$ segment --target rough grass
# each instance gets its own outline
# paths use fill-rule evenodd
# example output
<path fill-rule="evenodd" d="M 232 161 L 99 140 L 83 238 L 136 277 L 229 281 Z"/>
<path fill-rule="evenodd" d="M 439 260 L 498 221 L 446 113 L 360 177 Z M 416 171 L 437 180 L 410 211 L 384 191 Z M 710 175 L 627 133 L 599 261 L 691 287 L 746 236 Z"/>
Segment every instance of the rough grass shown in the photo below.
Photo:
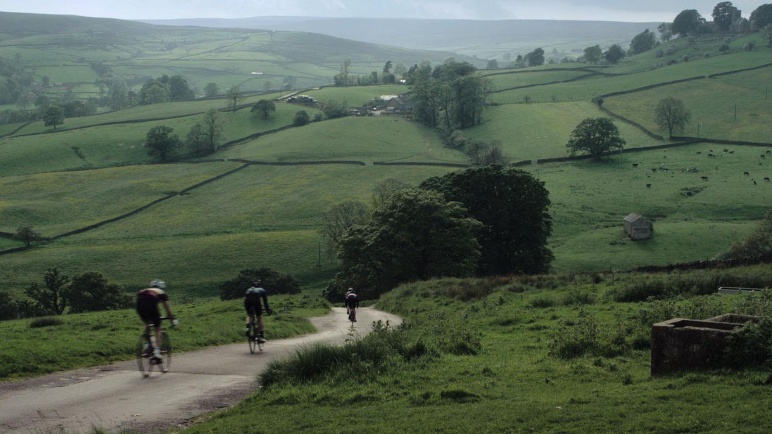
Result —
<path fill-rule="evenodd" d="M 747 312 L 747 306 L 765 304 L 757 297 L 727 298 L 715 295 L 683 300 L 667 304 L 661 302 L 626 304 L 605 301 L 605 291 L 614 286 L 614 281 L 561 286 L 548 292 L 532 289 L 516 294 L 508 288 L 526 283 L 514 278 L 499 283 L 486 298 L 464 302 L 442 295 L 443 286 L 458 283 L 451 279 L 406 285 L 384 296 L 378 305 L 404 314 L 412 332 L 439 335 L 441 321 L 452 318 L 469 331 L 481 333 L 480 352 L 461 355 L 445 352 L 392 365 L 386 370 L 369 370 L 365 380 L 357 375 L 329 375 L 302 383 L 287 381 L 259 390 L 232 409 L 206 417 L 184 432 L 235 432 L 250 429 L 255 411 L 262 411 L 261 421 L 279 432 L 346 432 L 359 430 L 390 433 L 438 431 L 459 432 L 555 432 L 558 427 L 560 432 L 654 432 L 675 431 L 719 433 L 730 431 L 761 432 L 772 420 L 765 408 L 771 401 L 765 392 L 770 378 L 766 370 L 687 372 L 663 377 L 650 377 L 649 343 L 640 333 L 668 314 L 709 317 L 716 312 Z M 562 300 L 578 292 L 597 296 L 597 303 L 531 307 L 532 300 L 550 295 Z M 340 412 L 340 408 L 356 406 L 356 415 Z"/>
<path fill-rule="evenodd" d="M 2 321 L 0 325 L 4 340 L 0 353 L 0 380 L 31 376 L 130 359 L 135 356 L 136 343 L 142 328 L 141 322 L 133 309 L 115 311 L 67 315 L 37 319 Z M 184 297 L 170 293 L 174 310 L 181 323 L 179 328 L 169 332 L 176 351 L 182 352 L 209 346 L 243 341 L 243 306 L 240 300 L 225 301 L 207 300 L 186 301 Z M 272 297 L 271 302 L 277 309 L 277 314 L 266 318 L 266 330 L 274 340 L 315 331 L 306 318 L 325 314 L 329 308 L 326 302 L 316 296 L 302 295 L 280 295 Z"/>

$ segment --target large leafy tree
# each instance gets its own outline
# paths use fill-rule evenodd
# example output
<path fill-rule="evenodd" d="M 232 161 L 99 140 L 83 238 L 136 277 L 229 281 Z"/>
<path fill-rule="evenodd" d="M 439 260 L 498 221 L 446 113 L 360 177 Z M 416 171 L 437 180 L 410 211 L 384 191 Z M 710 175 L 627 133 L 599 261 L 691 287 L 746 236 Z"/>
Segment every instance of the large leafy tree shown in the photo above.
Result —
<path fill-rule="evenodd" d="M 69 293 L 69 277 L 60 273 L 57 268 L 49 268 L 44 274 L 45 288 L 36 283 L 32 283 L 25 291 L 26 295 L 35 301 L 40 311 L 53 314 L 60 315 L 66 310 Z"/>
<path fill-rule="evenodd" d="M 480 246 L 476 238 L 477 231 L 481 228 L 481 224 L 470 216 L 460 203 L 446 201 L 441 193 L 419 189 L 406 189 L 397 192 L 374 212 L 368 224 L 352 226 L 340 240 L 338 257 L 341 261 L 342 270 L 328 287 L 327 296 L 332 300 L 339 298 L 341 289 L 350 286 L 358 288 L 362 297 L 373 298 L 401 283 L 447 276 L 454 277 L 466 277 L 474 274 L 480 255 Z"/>
<path fill-rule="evenodd" d="M 527 54 L 524 58 L 524 60 L 528 66 L 539 66 L 544 64 L 545 58 L 544 56 L 545 52 L 542 48 L 538 48 Z"/>
<path fill-rule="evenodd" d="M 34 243 L 44 238 L 39 233 L 35 231 L 32 226 L 20 226 L 14 235 L 14 238 L 24 243 L 25 247 L 31 247 L 33 243 Z"/>
<path fill-rule="evenodd" d="M 692 9 L 690 10 L 685 10 L 679 13 L 674 20 L 671 29 L 672 33 L 683 37 L 697 33 L 697 32 L 701 25 L 705 23 L 706 20 L 701 16 L 697 10 Z"/>
<path fill-rule="evenodd" d="M 161 162 L 167 162 L 169 159 L 173 151 L 181 145 L 181 141 L 177 134 L 173 133 L 173 128 L 161 125 L 151 128 L 146 135 L 145 146 L 149 155 Z"/>
<path fill-rule="evenodd" d="M 65 119 L 65 112 L 63 107 L 56 105 L 52 105 L 44 110 L 43 115 L 44 126 L 53 126 L 54 130 L 59 125 L 63 124 Z"/>
<path fill-rule="evenodd" d="M 763 4 L 756 9 L 751 13 L 749 21 L 750 21 L 752 29 L 758 30 L 762 29 L 768 25 L 772 24 L 772 4 Z"/>
<path fill-rule="evenodd" d="M 621 59 L 625 57 L 625 52 L 619 44 L 612 44 L 603 55 L 607 62 L 614 64 L 618 63 Z"/>
<path fill-rule="evenodd" d="M 276 112 L 276 108 L 275 103 L 269 100 L 261 99 L 254 104 L 251 109 L 251 113 L 256 113 L 260 118 L 264 119 L 268 119 L 272 114 Z"/>
<path fill-rule="evenodd" d="M 70 309 L 70 313 L 76 313 L 106 310 L 124 309 L 131 306 L 132 297 L 128 294 L 118 285 L 114 283 L 110 283 L 101 273 L 95 272 L 87 272 L 73 277 L 70 283 L 68 292 Z"/>
<path fill-rule="evenodd" d="M 227 106 L 230 110 L 235 111 L 240 103 L 244 98 L 243 92 L 240 90 L 240 86 L 236 85 L 229 88 L 226 93 L 225 98 L 226 98 Z"/>
<path fill-rule="evenodd" d="M 465 170 L 427 179 L 419 187 L 441 192 L 447 200 L 461 203 L 469 212 L 471 216 L 484 225 L 477 233 L 477 239 L 482 249 L 477 271 L 478 275 L 525 274 L 535 274 L 547 272 L 553 256 L 547 245 L 547 240 L 551 233 L 552 220 L 547 210 L 550 204 L 549 194 L 543 184 L 527 172 L 498 165 Z"/>
<path fill-rule="evenodd" d="M 635 36 L 632 40 L 630 45 L 629 52 L 632 55 L 642 53 L 651 49 L 656 45 L 656 37 L 654 33 L 646 29 L 646 30 Z"/>
<path fill-rule="evenodd" d="M 322 226 L 321 231 L 322 237 L 327 247 L 328 253 L 332 254 L 337 251 L 339 243 L 346 231 L 355 225 L 365 224 L 369 217 L 370 212 L 366 204 L 357 201 L 349 200 L 334 205 L 326 209 L 321 215 L 322 221 Z"/>
<path fill-rule="evenodd" d="M 175 75 L 168 79 L 169 93 L 169 97 L 171 101 L 187 101 L 195 99 L 195 92 L 190 88 L 187 80 L 183 77 L 179 75 Z"/>
<path fill-rule="evenodd" d="M 570 154 L 573 155 L 582 152 L 589 154 L 596 160 L 600 160 L 603 156 L 616 150 L 623 149 L 626 141 L 620 137 L 619 131 L 612 119 L 605 117 L 598 118 L 589 118 L 585 119 L 578 124 L 572 132 L 566 146 Z"/>
<path fill-rule="evenodd" d="M 714 24 L 718 27 L 718 29 L 725 32 L 729 30 L 732 24 L 734 17 L 738 10 L 730 1 L 725 1 L 717 4 L 714 8 L 712 14 Z"/>
<path fill-rule="evenodd" d="M 224 129 L 225 121 L 220 112 L 214 109 L 210 109 L 204 116 L 202 123 L 202 130 L 206 145 L 206 149 L 208 153 L 212 153 L 216 151 L 224 137 Z"/>
<path fill-rule="evenodd" d="M 596 64 L 600 62 L 602 55 L 602 48 L 598 45 L 586 47 L 583 52 L 583 56 L 585 63 Z"/>
<path fill-rule="evenodd" d="M 687 109 L 681 100 L 671 97 L 666 97 L 659 101 L 655 109 L 655 122 L 662 130 L 667 130 L 670 138 L 672 138 L 674 132 L 683 131 L 686 125 L 689 121 L 691 117 L 691 112 Z"/>

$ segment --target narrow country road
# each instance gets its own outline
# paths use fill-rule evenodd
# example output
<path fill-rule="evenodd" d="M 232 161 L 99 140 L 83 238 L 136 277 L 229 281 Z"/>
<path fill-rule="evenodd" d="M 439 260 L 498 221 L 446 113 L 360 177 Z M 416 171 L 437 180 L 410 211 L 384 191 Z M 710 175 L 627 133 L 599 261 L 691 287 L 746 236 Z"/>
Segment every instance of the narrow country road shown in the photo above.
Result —
<path fill-rule="evenodd" d="M 156 371 L 148 378 L 141 377 L 134 360 L 109 365 L 54 374 L 32 379 L 0 383 L 0 433 L 88 433 L 94 427 L 112 432 L 127 430 L 142 432 L 164 431 L 176 426 L 185 426 L 191 418 L 216 409 L 231 406 L 255 389 L 258 373 L 265 369 L 270 361 L 292 353 L 304 345 L 317 342 L 343 343 L 352 332 L 344 308 L 334 308 L 327 316 L 310 319 L 319 332 L 291 339 L 268 341 L 263 352 L 250 354 L 247 342 L 173 355 L 170 372 L 163 374 Z M 360 308 L 354 332 L 358 337 L 370 332 L 374 321 L 383 320 L 397 326 L 402 320 L 394 315 L 369 308 Z"/>

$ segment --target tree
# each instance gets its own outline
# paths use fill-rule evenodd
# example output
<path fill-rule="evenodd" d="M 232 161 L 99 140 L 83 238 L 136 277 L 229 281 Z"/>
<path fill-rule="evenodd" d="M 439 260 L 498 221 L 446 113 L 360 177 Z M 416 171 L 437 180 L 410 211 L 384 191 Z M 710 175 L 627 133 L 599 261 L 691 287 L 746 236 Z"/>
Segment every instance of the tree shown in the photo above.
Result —
<path fill-rule="evenodd" d="M 456 202 L 447 202 L 439 192 L 416 189 L 408 189 L 397 192 L 373 213 L 371 220 L 366 224 L 351 227 L 340 241 L 338 257 L 341 261 L 341 271 L 328 286 L 327 296 L 331 299 L 338 298 L 337 289 L 347 285 L 363 288 L 363 298 L 373 298 L 401 283 L 446 276 L 465 277 L 473 275 L 480 255 L 480 247 L 475 236 L 481 226 L 479 222 L 470 217 L 462 205 Z"/>
<path fill-rule="evenodd" d="M 251 112 L 256 114 L 263 119 L 268 119 L 272 114 L 276 112 L 276 108 L 274 102 L 267 100 L 261 99 L 252 106 Z"/>
<path fill-rule="evenodd" d="M 69 281 L 69 277 L 60 273 L 57 268 L 48 268 L 44 275 L 45 289 L 36 283 L 32 283 L 25 291 L 26 295 L 35 301 L 35 302 L 43 312 L 60 315 L 64 312 L 67 306 L 68 293 L 69 289 L 67 285 Z"/>
<path fill-rule="evenodd" d="M 244 96 L 240 89 L 240 86 L 231 86 L 226 93 L 227 107 L 235 112 L 238 107 L 239 103 L 243 100 Z"/>
<path fill-rule="evenodd" d="M 206 152 L 210 154 L 215 152 L 224 136 L 224 127 L 225 121 L 219 111 L 210 108 L 204 116 L 202 123 L 202 130 L 206 145 Z"/>
<path fill-rule="evenodd" d="M 211 82 L 206 85 L 204 89 L 205 95 L 208 98 L 213 98 L 218 96 L 219 94 L 219 88 L 216 83 L 212 82 Z"/>
<path fill-rule="evenodd" d="M 146 135 L 145 146 L 149 155 L 161 162 L 167 162 L 173 150 L 177 148 L 182 144 L 179 136 L 173 133 L 173 128 L 166 126 L 156 126 L 151 128 Z"/>
<path fill-rule="evenodd" d="M 772 3 L 770 4 L 764 4 L 760 6 L 751 13 L 749 20 L 751 24 L 751 29 L 755 30 L 764 29 L 767 25 L 772 24 Z"/>
<path fill-rule="evenodd" d="M 186 79 L 178 74 L 169 78 L 169 97 L 170 101 L 189 101 L 195 99 L 195 92 L 190 88 Z"/>
<path fill-rule="evenodd" d="M 620 60 L 625 57 L 625 52 L 619 44 L 613 44 L 603 55 L 606 60 L 607 61 L 612 64 L 616 64 Z"/>
<path fill-rule="evenodd" d="M 671 29 L 672 33 L 684 37 L 697 33 L 697 32 L 701 25 L 705 23 L 705 19 L 701 16 L 697 10 L 692 9 L 690 10 L 685 10 L 679 13 L 673 21 Z"/>
<path fill-rule="evenodd" d="M 448 201 L 461 203 L 468 211 L 471 216 L 483 225 L 476 233 L 476 238 L 481 247 L 481 255 L 477 268 L 477 275 L 531 274 L 546 273 L 553 257 L 547 246 L 547 240 L 551 233 L 552 220 L 547 210 L 550 204 L 549 193 L 542 182 L 537 180 L 527 172 L 499 164 L 449 173 L 443 176 L 430 178 L 421 183 L 420 188 L 441 192 Z"/>
<path fill-rule="evenodd" d="M 583 52 L 584 62 L 592 64 L 596 64 L 600 62 L 602 54 L 602 48 L 598 45 L 594 45 L 596 46 L 586 47 Z"/>
<path fill-rule="evenodd" d="M 492 70 L 499 69 L 499 65 L 497 60 L 496 59 L 492 59 L 487 62 L 487 64 L 486 69 L 490 69 Z"/>
<path fill-rule="evenodd" d="M 337 251 L 339 243 L 346 231 L 355 225 L 361 225 L 366 223 L 369 217 L 370 212 L 364 203 L 357 201 L 350 200 L 332 206 L 321 213 L 322 223 L 321 233 L 329 254 L 333 254 Z"/>
<path fill-rule="evenodd" d="M 0 291 L 0 321 L 14 319 L 18 318 L 18 307 L 17 303 L 13 300 L 8 292 L 4 291 Z"/>
<path fill-rule="evenodd" d="M 686 109 L 682 101 L 672 97 L 667 97 L 659 101 L 655 109 L 655 122 L 662 130 L 668 130 L 669 138 L 673 138 L 673 133 L 677 131 L 683 131 L 691 116 L 690 111 Z"/>
<path fill-rule="evenodd" d="M 762 32 L 762 36 L 768 48 L 772 48 L 772 24 L 769 24 L 764 27 Z"/>
<path fill-rule="evenodd" d="M 671 39 L 673 34 L 672 31 L 672 23 L 661 23 L 657 28 L 660 33 L 660 37 L 663 41 L 667 42 Z"/>
<path fill-rule="evenodd" d="M 544 64 L 544 51 L 542 48 L 538 48 L 533 51 L 527 54 L 524 59 L 525 63 L 529 66 L 539 66 Z"/>
<path fill-rule="evenodd" d="M 193 155 L 207 155 L 209 152 L 208 142 L 201 123 L 197 121 L 190 129 L 186 138 L 186 144 L 188 148 Z"/>
<path fill-rule="evenodd" d="M 656 44 L 656 38 L 653 32 L 650 32 L 648 28 L 645 31 L 635 36 L 632 40 L 630 46 L 629 53 L 632 55 L 640 54 L 653 48 Z"/>
<path fill-rule="evenodd" d="M 290 275 L 281 273 L 266 267 L 261 268 L 241 270 L 236 278 L 223 282 L 220 286 L 220 296 L 221 300 L 227 300 L 243 298 L 246 290 L 251 287 L 254 281 L 261 280 L 264 288 L 271 294 L 297 294 L 301 292 L 300 281 L 294 278 Z"/>
<path fill-rule="evenodd" d="M 397 192 L 411 188 L 411 185 L 401 180 L 394 178 L 388 178 L 377 183 L 373 190 L 372 200 L 373 208 L 377 209 L 382 206 L 394 196 Z"/>
<path fill-rule="evenodd" d="M 130 106 L 130 100 L 128 94 L 128 87 L 124 79 L 118 77 L 113 79 L 108 92 L 109 103 L 112 110 L 120 110 Z"/>
<path fill-rule="evenodd" d="M 600 160 L 605 154 L 624 148 L 625 140 L 621 138 L 618 130 L 612 119 L 604 117 L 597 118 L 587 118 L 580 122 L 572 132 L 569 140 L 566 146 L 571 156 L 579 152 L 585 152 L 591 155 L 595 160 Z"/>
<path fill-rule="evenodd" d="M 17 229 L 14 238 L 24 243 L 25 247 L 31 247 L 33 243 L 41 240 L 42 238 L 41 234 L 33 230 L 33 226 L 22 226 Z"/>
<path fill-rule="evenodd" d="M 715 24 L 720 31 L 725 32 L 729 30 L 737 13 L 740 11 L 729 1 L 725 1 L 717 4 L 714 8 L 712 14 L 714 24 Z"/>
<path fill-rule="evenodd" d="M 87 272 L 73 277 L 70 283 L 68 294 L 70 308 L 69 312 L 74 313 L 91 312 L 96 311 L 122 309 L 130 307 L 132 303 L 132 298 L 129 294 L 125 293 L 121 287 L 114 283 L 110 283 L 101 273 L 95 272 Z"/>
<path fill-rule="evenodd" d="M 64 123 L 65 117 L 64 108 L 60 106 L 56 105 L 50 105 L 43 113 L 43 120 L 45 126 L 53 126 L 54 130 L 55 130 L 57 126 Z"/>
<path fill-rule="evenodd" d="M 302 126 L 306 125 L 310 122 L 310 118 L 309 114 L 305 110 L 301 110 L 301 111 L 296 112 L 293 119 L 293 125 L 296 126 Z"/>

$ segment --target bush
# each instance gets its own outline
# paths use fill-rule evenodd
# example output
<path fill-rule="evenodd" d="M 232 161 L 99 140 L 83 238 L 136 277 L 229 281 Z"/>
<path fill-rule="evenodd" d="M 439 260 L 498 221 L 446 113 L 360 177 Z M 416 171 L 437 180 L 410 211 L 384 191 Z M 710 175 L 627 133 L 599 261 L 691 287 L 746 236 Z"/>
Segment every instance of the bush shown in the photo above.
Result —
<path fill-rule="evenodd" d="M 128 294 L 118 285 L 114 283 L 109 283 L 105 277 L 100 273 L 96 272 L 86 272 L 72 278 L 68 294 L 69 298 L 70 313 L 77 313 L 129 308 L 132 304 L 133 298 Z"/>
<path fill-rule="evenodd" d="M 43 318 L 38 318 L 34 320 L 30 323 L 30 328 L 38 328 L 56 326 L 62 325 L 63 321 L 59 318 L 55 317 L 41 317 Z"/>
<path fill-rule="evenodd" d="M 13 300 L 8 292 L 2 291 L 4 292 L 0 292 L 0 321 L 5 320 L 16 319 L 18 316 L 18 307 L 17 303 Z"/>
<path fill-rule="evenodd" d="M 221 300 L 225 300 L 236 299 L 244 297 L 245 291 L 252 286 L 253 282 L 259 279 L 269 295 L 278 294 L 296 294 L 301 292 L 300 281 L 289 275 L 283 274 L 267 268 L 262 268 L 254 270 L 242 270 L 236 278 L 226 281 L 220 285 L 220 296 Z"/>
<path fill-rule="evenodd" d="M 741 327 L 731 333 L 727 340 L 727 346 L 725 354 L 725 360 L 728 366 L 745 368 L 748 367 L 764 367 L 772 365 L 772 318 L 768 317 L 764 317 L 759 322 L 751 321 L 747 322 Z"/>

